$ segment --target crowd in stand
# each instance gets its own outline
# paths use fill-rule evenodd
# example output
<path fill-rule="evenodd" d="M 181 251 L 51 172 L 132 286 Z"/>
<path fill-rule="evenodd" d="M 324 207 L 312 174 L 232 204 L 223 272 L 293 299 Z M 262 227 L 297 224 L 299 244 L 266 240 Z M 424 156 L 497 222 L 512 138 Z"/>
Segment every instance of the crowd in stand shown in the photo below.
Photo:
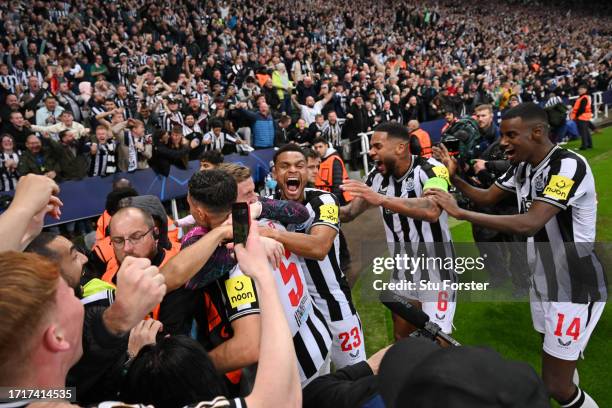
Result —
<path fill-rule="evenodd" d="M 608 9 L 603 4 L 595 15 L 586 11 L 513 2 L 460 4 L 450 1 L 407 3 L 392 7 L 386 2 L 355 1 L 299 3 L 239 1 L 213 4 L 182 0 L 167 4 L 151 0 L 106 2 L 77 1 L 13 2 L 0 5 L 0 110 L 2 141 L 2 190 L 12 190 L 19 176 L 31 173 L 44 174 L 58 181 L 77 179 L 151 167 L 165 175 L 172 164 L 181 167 L 207 150 L 218 149 L 226 153 L 279 146 L 288 142 L 308 144 L 321 135 L 356 166 L 358 155 L 357 135 L 384 121 L 429 121 L 452 111 L 458 116 L 471 114 L 477 105 L 490 104 L 503 111 L 513 95 L 521 102 L 547 102 L 551 97 L 576 95 L 579 83 L 586 83 L 589 92 L 609 89 L 612 79 Z"/>

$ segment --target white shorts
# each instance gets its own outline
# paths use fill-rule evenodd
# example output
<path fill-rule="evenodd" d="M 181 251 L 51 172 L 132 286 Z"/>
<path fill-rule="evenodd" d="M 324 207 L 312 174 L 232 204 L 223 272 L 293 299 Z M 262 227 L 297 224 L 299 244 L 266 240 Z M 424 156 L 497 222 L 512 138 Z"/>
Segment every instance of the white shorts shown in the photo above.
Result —
<path fill-rule="evenodd" d="M 394 291 L 397 295 L 414 301 L 418 301 L 421 305 L 422 311 L 428 315 L 430 320 L 440 326 L 441 330 L 448 334 L 452 334 L 454 316 L 456 308 L 456 301 L 448 301 L 457 295 L 452 291 L 413 291 L 407 290 L 405 291 Z M 432 299 L 439 299 L 433 302 Z"/>
<path fill-rule="evenodd" d="M 331 360 L 336 370 L 344 367 L 350 365 L 366 360 L 366 356 L 364 339 L 361 322 L 357 313 L 350 317 L 340 321 L 332 322 L 327 322 L 332 335 Z"/>
<path fill-rule="evenodd" d="M 431 322 L 436 323 L 445 334 L 452 334 L 454 316 L 456 308 L 456 302 L 447 300 L 450 294 L 445 291 L 439 291 L 439 300 L 436 302 L 421 302 L 422 306 L 422 311 L 428 315 Z"/>
<path fill-rule="evenodd" d="M 605 304 L 604 302 L 593 302 L 586 304 L 582 304 L 566 302 L 545 302 L 532 300 L 530 304 L 534 329 L 544 335 L 543 350 L 548 354 L 561 360 L 576 361 L 584 351 L 587 345 L 588 341 L 602 314 Z"/>

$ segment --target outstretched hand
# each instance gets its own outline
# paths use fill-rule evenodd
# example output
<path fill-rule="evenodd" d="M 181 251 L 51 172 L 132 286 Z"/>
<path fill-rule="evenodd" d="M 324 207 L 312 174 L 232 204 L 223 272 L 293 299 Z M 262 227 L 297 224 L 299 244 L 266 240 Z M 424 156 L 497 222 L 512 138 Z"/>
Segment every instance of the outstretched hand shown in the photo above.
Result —
<path fill-rule="evenodd" d="M 439 146 L 434 146 L 432 149 L 434 158 L 441 162 L 447 168 L 449 173 L 449 177 L 453 177 L 456 173 L 457 169 L 457 163 L 456 159 L 451 156 L 448 151 L 444 144 L 440 144 Z"/>
<path fill-rule="evenodd" d="M 374 191 L 362 181 L 349 179 L 345 181 L 340 187 L 343 191 L 347 192 L 354 197 L 359 197 L 361 198 L 370 204 L 375 206 L 379 206 L 383 204 L 385 198 L 386 197 Z"/>

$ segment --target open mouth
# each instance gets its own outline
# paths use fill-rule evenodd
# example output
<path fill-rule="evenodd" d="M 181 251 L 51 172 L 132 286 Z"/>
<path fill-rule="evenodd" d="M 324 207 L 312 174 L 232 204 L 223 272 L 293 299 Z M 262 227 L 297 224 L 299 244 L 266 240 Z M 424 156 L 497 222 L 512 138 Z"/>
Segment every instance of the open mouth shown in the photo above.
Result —
<path fill-rule="evenodd" d="M 297 177 L 289 177 L 287 180 L 286 184 L 287 188 L 287 191 L 291 193 L 296 193 L 299 191 L 300 185 L 301 183 L 299 178 Z"/>
<path fill-rule="evenodd" d="M 515 154 L 516 153 L 514 148 L 507 148 L 504 152 L 506 157 L 508 160 L 512 160 L 514 158 Z"/>
<path fill-rule="evenodd" d="M 375 160 L 374 163 L 375 166 L 378 171 L 382 173 L 385 169 L 385 166 L 382 161 L 378 160 Z"/>

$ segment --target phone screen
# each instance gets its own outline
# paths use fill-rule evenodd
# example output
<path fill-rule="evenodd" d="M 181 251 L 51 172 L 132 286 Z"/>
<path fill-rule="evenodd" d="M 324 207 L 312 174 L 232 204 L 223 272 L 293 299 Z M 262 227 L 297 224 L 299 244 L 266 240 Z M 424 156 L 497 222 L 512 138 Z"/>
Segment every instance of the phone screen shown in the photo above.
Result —
<path fill-rule="evenodd" d="M 232 207 L 233 240 L 235 244 L 246 244 L 247 239 L 249 232 L 249 227 L 250 219 L 249 208 L 248 204 L 244 203 L 235 203 Z"/>

